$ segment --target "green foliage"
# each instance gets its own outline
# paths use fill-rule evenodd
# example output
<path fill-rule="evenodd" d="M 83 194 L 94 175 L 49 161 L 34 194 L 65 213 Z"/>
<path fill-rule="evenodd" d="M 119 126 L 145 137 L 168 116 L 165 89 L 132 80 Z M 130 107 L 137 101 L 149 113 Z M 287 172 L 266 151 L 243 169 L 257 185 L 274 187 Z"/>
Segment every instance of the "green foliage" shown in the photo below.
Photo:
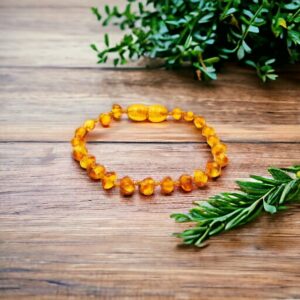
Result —
<path fill-rule="evenodd" d="M 300 29 L 300 0 L 279 1 L 263 0 L 163 0 L 153 0 L 143 1 L 129 0 L 124 10 L 117 7 L 104 6 L 104 19 L 95 6 L 91 10 L 104 26 L 112 22 L 127 32 L 118 44 L 109 47 L 108 36 L 105 37 L 105 49 L 99 51 L 95 45 L 91 45 L 98 55 L 98 63 L 105 63 L 110 54 L 114 52 L 118 56 L 114 61 L 114 65 L 125 64 L 130 59 L 137 59 L 143 56 L 151 58 L 163 58 L 166 67 L 171 68 L 177 67 L 190 62 L 194 69 L 198 79 L 217 79 L 216 70 L 222 61 L 239 61 L 253 67 L 262 81 L 277 79 L 273 65 L 277 66 L 286 63 L 293 63 L 299 61 Z"/>
<path fill-rule="evenodd" d="M 175 235 L 183 240 L 183 243 L 200 247 L 204 245 L 203 242 L 212 236 L 245 224 L 256 218 L 264 211 L 271 214 L 286 209 L 285 203 L 300 200 L 300 165 L 287 168 L 269 168 L 269 172 L 272 176 L 272 178 L 250 175 L 251 181 L 236 181 L 241 192 L 228 192 L 219 194 L 211 197 L 206 201 L 200 201 L 195 203 L 195 207 L 191 209 L 188 213 L 175 213 L 170 216 L 178 222 L 191 222 L 196 223 L 195 226 Z"/>

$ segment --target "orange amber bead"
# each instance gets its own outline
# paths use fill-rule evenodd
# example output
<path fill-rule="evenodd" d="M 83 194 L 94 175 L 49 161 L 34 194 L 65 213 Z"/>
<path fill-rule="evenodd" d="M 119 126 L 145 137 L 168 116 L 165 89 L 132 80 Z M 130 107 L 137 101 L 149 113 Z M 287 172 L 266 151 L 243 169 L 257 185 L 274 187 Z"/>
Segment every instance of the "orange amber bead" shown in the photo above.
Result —
<path fill-rule="evenodd" d="M 174 191 L 175 185 L 175 184 L 171 177 L 167 176 L 162 179 L 160 184 L 161 188 L 161 192 L 164 194 L 170 194 Z"/>
<path fill-rule="evenodd" d="M 96 124 L 96 121 L 91 119 L 86 121 L 85 120 L 84 127 L 88 132 L 94 129 Z"/>
<path fill-rule="evenodd" d="M 95 156 L 91 155 L 85 155 L 85 157 L 84 155 L 80 161 L 80 166 L 84 169 L 85 169 L 89 168 L 94 165 L 96 161 Z"/>
<path fill-rule="evenodd" d="M 144 121 L 147 119 L 148 115 L 148 108 L 146 105 L 140 104 L 133 104 L 135 105 L 130 105 L 127 109 L 127 114 L 129 118 L 130 119 L 134 121 Z"/>
<path fill-rule="evenodd" d="M 220 153 L 225 153 L 227 150 L 227 146 L 225 144 L 219 143 L 217 144 L 213 147 L 211 151 L 212 151 L 212 153 L 214 156 Z"/>
<path fill-rule="evenodd" d="M 114 119 L 116 120 L 120 120 L 122 115 L 122 107 L 118 104 L 113 104 L 112 109 L 112 114 Z"/>
<path fill-rule="evenodd" d="M 168 110 L 165 106 L 156 104 L 158 105 L 151 105 L 148 110 L 148 120 L 151 122 L 161 122 L 165 121 L 168 115 Z"/>
<path fill-rule="evenodd" d="M 139 192 L 144 195 L 148 196 L 153 194 L 155 189 L 155 181 L 151 178 L 150 177 L 143 179 L 139 184 Z"/>
<path fill-rule="evenodd" d="M 201 170 L 195 170 L 194 173 L 194 182 L 196 186 L 201 187 L 205 186 L 208 180 L 208 176 Z"/>
<path fill-rule="evenodd" d="M 206 137 L 207 139 L 207 137 L 215 134 L 215 132 L 214 128 L 208 126 L 204 126 L 202 130 L 202 135 Z"/>
<path fill-rule="evenodd" d="M 229 160 L 225 153 L 222 152 L 217 154 L 214 157 L 215 161 L 222 167 L 225 167 L 227 164 L 228 166 Z"/>
<path fill-rule="evenodd" d="M 79 161 L 88 153 L 86 147 L 82 145 L 78 145 L 73 148 L 73 158 L 77 161 Z"/>
<path fill-rule="evenodd" d="M 103 113 L 99 116 L 99 120 L 102 126 L 105 127 L 109 127 L 111 120 L 111 116 L 107 113 Z"/>
<path fill-rule="evenodd" d="M 115 172 L 108 172 L 106 173 L 105 173 L 102 179 L 102 185 L 103 189 L 107 190 L 111 189 L 115 186 L 116 182 L 117 176 Z"/>
<path fill-rule="evenodd" d="M 189 112 L 185 112 L 183 118 L 184 116 L 184 120 L 189 122 L 193 121 L 194 117 L 194 113 L 191 111 L 187 111 Z"/>
<path fill-rule="evenodd" d="M 216 145 L 220 143 L 220 142 L 219 138 L 215 135 L 211 135 L 207 137 L 207 142 L 210 147 L 214 147 Z"/>
<path fill-rule="evenodd" d="M 191 176 L 189 175 L 187 175 L 183 174 L 185 175 L 181 175 L 179 179 L 179 184 L 183 191 L 188 192 L 192 191 L 193 189 L 193 180 Z"/>
<path fill-rule="evenodd" d="M 198 116 L 194 118 L 194 123 L 195 127 L 199 129 L 203 128 L 203 127 L 206 123 L 205 119 L 203 117 L 199 116 Z"/>
<path fill-rule="evenodd" d="M 97 164 L 95 165 L 93 165 L 88 168 L 87 171 L 90 178 L 96 180 L 102 179 L 105 173 L 105 167 L 103 165 Z"/>
<path fill-rule="evenodd" d="M 221 174 L 221 166 L 216 162 L 208 162 L 206 166 L 206 170 L 205 171 L 208 177 L 215 178 L 220 176 Z"/>
<path fill-rule="evenodd" d="M 81 139 L 83 139 L 87 133 L 86 129 L 84 127 L 80 127 L 76 129 L 75 133 L 75 137 Z"/>
<path fill-rule="evenodd" d="M 172 112 L 172 115 L 173 119 L 178 120 L 176 121 L 181 120 L 182 116 L 182 110 L 179 108 L 174 108 Z"/>
<path fill-rule="evenodd" d="M 84 146 L 85 144 L 85 143 L 82 139 L 78 138 L 76 138 L 76 137 L 72 139 L 71 142 L 72 146 L 75 146 L 73 147 L 78 146 Z"/>
<path fill-rule="evenodd" d="M 126 176 L 127 177 L 123 177 L 120 181 L 120 190 L 121 194 L 126 196 L 130 196 L 134 193 L 135 189 L 135 185 L 133 181 L 130 177 Z"/>

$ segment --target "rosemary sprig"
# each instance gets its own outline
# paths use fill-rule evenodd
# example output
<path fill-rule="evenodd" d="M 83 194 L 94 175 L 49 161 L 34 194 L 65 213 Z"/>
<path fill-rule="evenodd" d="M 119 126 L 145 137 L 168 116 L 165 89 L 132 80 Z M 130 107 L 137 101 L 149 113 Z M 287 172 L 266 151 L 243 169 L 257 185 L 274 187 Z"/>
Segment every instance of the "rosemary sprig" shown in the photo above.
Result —
<path fill-rule="evenodd" d="M 272 178 L 250 175 L 251 181 L 238 181 L 236 182 L 241 192 L 226 192 L 215 195 L 211 197 L 206 201 L 199 201 L 195 202 L 195 207 L 191 209 L 188 213 L 173 213 L 170 218 L 174 218 L 176 222 L 196 222 L 195 226 L 180 233 L 173 234 L 182 239 L 184 244 L 194 245 L 200 247 L 205 245 L 203 242 L 213 236 L 245 224 L 256 218 L 264 211 L 273 214 L 279 211 L 286 209 L 285 203 L 300 200 L 300 165 L 296 165 L 288 168 L 269 168 L 268 170 Z"/>

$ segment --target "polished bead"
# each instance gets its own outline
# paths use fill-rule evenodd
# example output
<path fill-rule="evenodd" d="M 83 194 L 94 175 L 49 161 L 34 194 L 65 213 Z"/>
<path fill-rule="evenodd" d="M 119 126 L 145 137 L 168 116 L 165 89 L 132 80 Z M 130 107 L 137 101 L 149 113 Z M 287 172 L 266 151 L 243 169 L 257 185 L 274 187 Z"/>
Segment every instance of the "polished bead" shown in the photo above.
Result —
<path fill-rule="evenodd" d="M 222 167 L 225 167 L 227 164 L 228 166 L 229 160 L 226 154 L 222 152 L 219 153 L 214 156 L 214 160 Z"/>
<path fill-rule="evenodd" d="M 118 104 L 113 104 L 112 109 L 112 115 L 115 120 L 120 120 L 122 115 L 122 107 Z"/>
<path fill-rule="evenodd" d="M 213 178 L 219 177 L 221 174 L 221 166 L 216 162 L 208 162 L 206 166 L 206 168 L 205 173 L 206 173 L 208 177 Z"/>
<path fill-rule="evenodd" d="M 216 144 L 213 148 L 212 146 L 212 153 L 214 156 L 220 153 L 226 153 L 227 149 L 227 146 L 226 145 L 222 143 L 220 143 Z"/>
<path fill-rule="evenodd" d="M 205 186 L 208 180 L 208 176 L 201 170 L 198 170 L 198 169 L 194 171 L 194 182 L 196 186 L 201 187 Z"/>
<path fill-rule="evenodd" d="M 182 175 L 181 175 L 179 179 L 179 184 L 182 190 L 186 192 L 189 192 L 193 190 L 193 180 L 191 176 L 189 175 L 184 175 L 186 174 Z"/>
<path fill-rule="evenodd" d="M 153 194 L 155 189 L 155 181 L 151 178 L 149 177 L 144 179 L 140 182 L 139 183 L 139 192 L 143 195 L 144 195 L 148 196 Z"/>
<path fill-rule="evenodd" d="M 140 104 L 132 104 L 134 105 L 130 105 L 127 109 L 127 113 L 129 118 L 130 119 L 134 121 L 145 121 L 148 117 L 148 108 L 146 105 Z"/>
<path fill-rule="evenodd" d="M 172 112 L 172 115 L 173 119 L 177 120 L 181 120 L 182 116 L 182 110 L 179 108 L 174 108 Z"/>
<path fill-rule="evenodd" d="M 148 113 L 148 120 L 151 122 L 161 122 L 165 121 L 168 115 L 168 110 L 165 106 L 157 104 L 155 105 L 153 105 L 149 106 Z"/>
<path fill-rule="evenodd" d="M 175 184 L 171 177 L 167 176 L 162 179 L 160 184 L 161 188 L 161 193 L 164 194 L 170 194 L 174 191 L 175 185 Z"/>
<path fill-rule="evenodd" d="M 214 128 L 213 128 L 209 126 L 204 126 L 202 130 L 202 135 L 206 137 L 207 139 L 207 137 L 215 134 L 215 132 Z"/>
<path fill-rule="evenodd" d="M 199 129 L 203 128 L 203 127 L 206 123 L 205 119 L 203 117 L 199 116 L 198 116 L 194 118 L 194 124 L 197 129 Z"/>
<path fill-rule="evenodd" d="M 126 196 L 130 196 L 134 193 L 135 189 L 135 185 L 133 181 L 130 177 L 126 176 L 127 177 L 123 177 L 120 181 L 120 191 L 122 195 Z"/>
<path fill-rule="evenodd" d="M 102 179 L 105 173 L 105 168 L 104 166 L 99 164 L 94 164 L 96 165 L 93 165 L 87 169 L 88 174 L 91 179 L 97 180 Z"/>
<path fill-rule="evenodd" d="M 85 120 L 84 127 L 88 132 L 94 129 L 96 124 L 96 121 L 91 119 L 86 121 Z"/>
<path fill-rule="evenodd" d="M 184 120 L 189 122 L 193 121 L 194 117 L 194 113 L 191 111 L 187 111 L 189 112 L 185 112 L 183 118 L 184 116 Z"/>
<path fill-rule="evenodd" d="M 85 143 L 82 139 L 78 138 L 76 138 L 76 137 L 72 139 L 71 142 L 72 146 L 75 146 L 73 147 L 78 146 L 84 146 L 85 144 Z"/>
<path fill-rule="evenodd" d="M 78 145 L 73 148 L 73 158 L 77 161 L 79 161 L 88 153 L 86 147 L 82 145 Z"/>
<path fill-rule="evenodd" d="M 99 120 L 102 126 L 105 127 L 109 127 L 111 121 L 111 117 L 110 114 L 106 113 L 102 113 L 99 117 Z"/>
<path fill-rule="evenodd" d="M 75 137 L 81 139 L 83 139 L 87 133 L 86 129 L 84 127 L 80 127 L 76 129 L 75 133 Z"/>
<path fill-rule="evenodd" d="M 116 182 L 117 176 L 115 172 L 108 172 L 104 174 L 102 180 L 102 185 L 103 189 L 107 190 L 111 189 L 115 186 Z"/>
<path fill-rule="evenodd" d="M 95 156 L 91 155 L 85 155 L 85 157 L 84 155 L 80 161 L 80 166 L 84 169 L 86 169 L 90 167 L 95 164 L 96 161 Z"/>
<path fill-rule="evenodd" d="M 214 147 L 216 145 L 220 143 L 220 142 L 219 138 L 215 135 L 211 135 L 207 137 L 207 143 L 210 147 Z"/>

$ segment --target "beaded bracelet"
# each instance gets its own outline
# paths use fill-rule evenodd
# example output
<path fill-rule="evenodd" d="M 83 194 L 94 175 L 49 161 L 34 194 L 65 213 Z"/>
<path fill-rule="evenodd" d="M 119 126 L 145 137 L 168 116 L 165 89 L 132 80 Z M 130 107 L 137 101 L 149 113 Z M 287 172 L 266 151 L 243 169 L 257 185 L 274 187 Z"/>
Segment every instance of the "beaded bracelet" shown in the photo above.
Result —
<path fill-rule="evenodd" d="M 209 178 L 213 179 L 221 176 L 221 168 L 225 167 L 228 163 L 228 158 L 226 154 L 227 148 L 225 144 L 221 143 L 213 128 L 207 125 L 205 119 L 201 116 L 196 115 L 191 111 L 183 111 L 179 108 L 175 108 L 170 113 L 165 106 L 159 105 L 154 105 L 148 106 L 141 104 L 130 105 L 127 109 L 123 109 L 120 105 L 114 104 L 110 112 L 100 114 L 99 118 L 87 120 L 84 124 L 75 131 L 75 135 L 71 142 L 73 149 L 73 158 L 80 163 L 81 168 L 86 169 L 90 178 L 94 180 L 101 180 L 102 186 L 104 190 L 109 190 L 115 187 L 119 187 L 122 195 L 127 196 L 131 196 L 137 188 L 142 195 L 148 196 L 153 194 L 156 186 L 160 186 L 161 193 L 167 195 L 172 193 L 176 187 L 180 187 L 184 192 L 189 192 L 196 188 L 204 187 L 207 183 Z M 200 130 L 203 136 L 207 139 L 207 143 L 210 147 L 214 160 L 207 162 L 205 171 L 198 169 L 195 170 L 193 176 L 186 174 L 181 175 L 179 179 L 175 181 L 169 176 L 165 177 L 160 181 L 156 181 L 150 177 L 148 177 L 140 181 L 133 181 L 128 175 L 118 180 L 116 172 L 107 172 L 105 167 L 101 164 L 97 164 L 95 156 L 89 154 L 84 140 L 88 132 L 92 131 L 98 122 L 104 127 L 109 127 L 112 119 L 118 121 L 125 112 L 130 120 L 139 122 L 148 120 L 156 123 L 165 121 L 169 116 L 177 121 L 183 120 L 187 122 L 193 122 L 196 128 Z"/>

